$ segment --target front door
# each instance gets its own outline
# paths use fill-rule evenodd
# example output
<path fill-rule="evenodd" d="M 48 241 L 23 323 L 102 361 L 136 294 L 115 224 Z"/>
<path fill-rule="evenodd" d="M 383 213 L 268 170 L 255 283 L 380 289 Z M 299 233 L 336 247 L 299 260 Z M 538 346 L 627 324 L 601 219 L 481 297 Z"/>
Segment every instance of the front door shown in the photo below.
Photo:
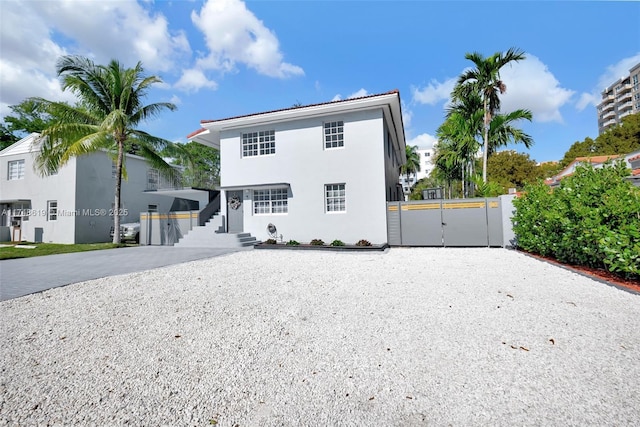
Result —
<path fill-rule="evenodd" d="M 243 198 L 242 191 L 227 191 L 227 207 L 228 229 L 228 233 L 238 233 L 243 231 Z"/>

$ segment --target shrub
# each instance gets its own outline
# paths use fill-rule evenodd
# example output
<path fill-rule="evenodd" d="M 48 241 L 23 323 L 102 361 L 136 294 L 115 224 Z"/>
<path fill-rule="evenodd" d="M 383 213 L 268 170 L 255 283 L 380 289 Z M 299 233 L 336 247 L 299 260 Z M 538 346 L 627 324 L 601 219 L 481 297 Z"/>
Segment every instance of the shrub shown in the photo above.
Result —
<path fill-rule="evenodd" d="M 314 239 L 309 243 L 312 245 L 323 246 L 324 244 L 323 240 L 319 239 Z"/>
<path fill-rule="evenodd" d="M 271 239 L 268 239 L 263 243 L 268 244 L 277 244 L 277 241 L 275 239 L 269 238 Z"/>
<path fill-rule="evenodd" d="M 289 240 L 286 244 L 286 245 L 293 246 L 298 246 L 300 243 L 294 240 Z"/>
<path fill-rule="evenodd" d="M 591 165 L 579 166 L 573 175 L 563 179 L 558 188 L 551 190 L 541 182 L 525 187 L 525 195 L 513 201 L 516 211 L 513 220 L 518 246 L 527 251 L 553 257 L 563 262 L 601 268 L 630 277 L 640 276 L 640 189 L 634 187 L 626 178 L 630 173 L 621 161 L 596 169 Z"/>
<path fill-rule="evenodd" d="M 331 246 L 345 246 L 345 245 L 341 240 L 337 240 L 337 239 L 333 241 L 332 240 Z"/>
<path fill-rule="evenodd" d="M 372 246 L 372 245 L 368 240 L 362 239 L 356 243 L 356 246 Z"/>

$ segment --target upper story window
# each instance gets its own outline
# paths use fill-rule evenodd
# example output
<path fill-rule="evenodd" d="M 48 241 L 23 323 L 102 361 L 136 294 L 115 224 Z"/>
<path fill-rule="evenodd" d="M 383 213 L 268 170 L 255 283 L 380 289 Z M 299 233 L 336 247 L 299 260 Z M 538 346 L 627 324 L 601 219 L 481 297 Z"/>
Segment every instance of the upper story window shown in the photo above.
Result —
<path fill-rule="evenodd" d="M 283 214 L 288 212 L 288 188 L 275 188 L 277 189 L 258 190 L 254 190 L 254 214 Z"/>
<path fill-rule="evenodd" d="M 25 173 L 25 162 L 24 158 L 19 160 L 9 161 L 8 164 L 8 173 L 7 180 L 15 180 L 24 179 Z"/>
<path fill-rule="evenodd" d="M 324 122 L 324 135 L 325 147 L 326 149 L 342 147 L 344 146 L 344 125 L 343 121 L 335 121 L 331 122 Z"/>
<path fill-rule="evenodd" d="M 270 131 L 265 131 L 242 133 L 241 139 L 242 143 L 242 157 L 260 156 L 274 154 L 275 154 L 275 130 L 268 130 Z"/>

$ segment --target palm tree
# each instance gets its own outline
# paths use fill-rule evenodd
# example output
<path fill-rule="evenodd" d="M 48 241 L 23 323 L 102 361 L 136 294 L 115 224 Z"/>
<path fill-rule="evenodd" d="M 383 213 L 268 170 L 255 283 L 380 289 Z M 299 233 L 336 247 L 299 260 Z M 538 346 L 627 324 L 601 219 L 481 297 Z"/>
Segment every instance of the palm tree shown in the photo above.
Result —
<path fill-rule="evenodd" d="M 463 197 L 467 195 L 465 181 L 474 174 L 475 168 L 475 159 L 480 145 L 478 141 L 482 133 L 482 102 L 478 94 L 471 92 L 465 98 L 457 99 L 447 111 L 446 120 L 437 130 L 436 134 L 439 141 L 443 141 L 447 143 L 447 158 L 449 163 L 453 161 L 456 155 L 455 162 L 460 164 L 457 166 L 460 170 L 463 189 L 462 190 Z"/>
<path fill-rule="evenodd" d="M 454 90 L 454 98 L 459 99 L 463 99 L 472 92 L 479 93 L 482 100 L 484 113 L 483 128 L 483 138 L 484 142 L 483 157 L 483 182 L 486 182 L 486 176 L 487 162 L 489 147 L 489 132 L 490 124 L 494 116 L 500 107 L 500 103 L 499 94 L 503 94 L 506 90 L 506 85 L 500 78 L 500 69 L 505 65 L 511 62 L 516 62 L 525 59 L 524 52 L 515 48 L 511 48 L 504 53 L 498 52 L 491 56 L 486 58 L 478 52 L 466 53 L 465 58 L 472 61 L 476 67 L 463 73 L 458 79 L 456 87 Z"/>
<path fill-rule="evenodd" d="M 436 173 L 435 174 L 436 178 L 445 181 L 450 199 L 452 196 L 452 191 L 453 181 L 460 179 L 462 179 L 463 171 L 467 162 L 464 157 L 460 152 L 460 148 L 454 140 L 444 139 L 446 140 L 439 140 L 434 159 Z"/>
<path fill-rule="evenodd" d="M 405 175 L 406 177 L 407 184 L 409 184 L 411 175 L 416 175 L 421 169 L 420 160 L 420 156 L 418 152 L 418 146 L 411 146 L 407 145 L 405 148 L 406 152 L 406 160 L 405 164 L 401 168 L 401 173 Z"/>
<path fill-rule="evenodd" d="M 488 151 L 488 155 L 494 154 L 498 147 L 505 146 L 510 143 L 523 143 L 527 149 L 533 145 L 533 140 L 531 136 L 519 129 L 514 127 L 512 123 L 518 120 L 532 120 L 532 115 L 531 111 L 523 109 L 519 109 L 506 114 L 496 114 L 493 118 L 490 124 L 489 133 L 490 141 Z"/>
<path fill-rule="evenodd" d="M 137 129 L 138 125 L 165 110 L 176 110 L 176 105 L 169 103 L 154 103 L 144 106 L 143 99 L 151 85 L 162 82 L 157 76 L 145 76 L 140 62 L 133 68 L 125 68 L 115 59 L 107 65 L 97 65 L 88 58 L 77 56 L 63 56 L 57 61 L 56 68 L 64 90 L 70 89 L 80 101 L 74 106 L 38 98 L 30 98 L 44 107 L 57 121 L 42 131 L 39 141 L 41 149 L 36 158 L 36 169 L 43 175 L 55 172 L 72 158 L 101 150 L 108 150 L 116 166 L 115 210 L 113 243 L 120 243 L 120 205 L 122 176 L 125 172 L 124 157 L 125 152 L 131 152 L 144 157 L 153 167 L 172 177 L 173 169 L 158 153 L 162 150 L 180 150 L 170 142 Z"/>

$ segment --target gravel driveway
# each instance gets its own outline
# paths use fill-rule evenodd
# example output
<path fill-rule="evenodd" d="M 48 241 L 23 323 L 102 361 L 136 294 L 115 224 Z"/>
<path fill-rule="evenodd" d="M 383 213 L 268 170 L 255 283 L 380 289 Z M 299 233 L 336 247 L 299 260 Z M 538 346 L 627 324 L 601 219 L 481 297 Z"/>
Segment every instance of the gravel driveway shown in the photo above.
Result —
<path fill-rule="evenodd" d="M 384 253 L 345 253 L 298 251 L 249 251 L 147 271 L 80 283 L 0 303 L 1 346 L 0 353 L 0 425 L 258 426 L 569 425 L 637 425 L 640 415 L 640 297 L 505 249 L 394 248 Z"/>

